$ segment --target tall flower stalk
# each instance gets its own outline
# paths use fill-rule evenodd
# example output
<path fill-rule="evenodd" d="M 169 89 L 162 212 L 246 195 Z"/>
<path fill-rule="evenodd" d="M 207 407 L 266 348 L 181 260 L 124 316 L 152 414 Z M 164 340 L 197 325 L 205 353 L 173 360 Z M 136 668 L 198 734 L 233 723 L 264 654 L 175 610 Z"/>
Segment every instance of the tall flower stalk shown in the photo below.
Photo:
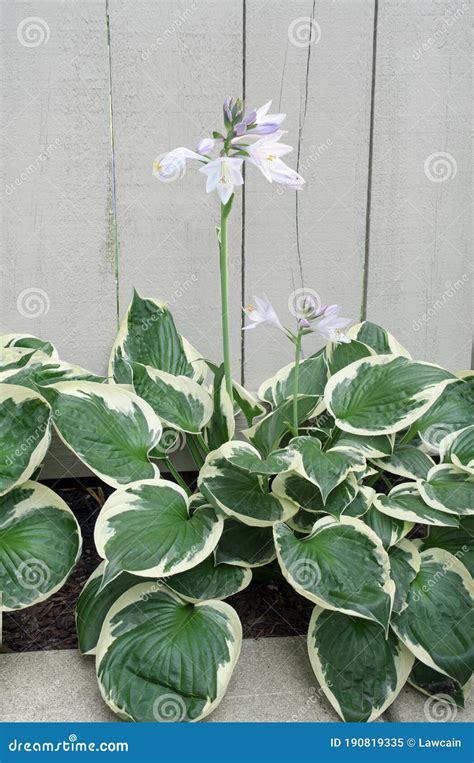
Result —
<path fill-rule="evenodd" d="M 220 229 L 218 234 L 221 295 L 222 334 L 223 350 L 223 354 L 226 390 L 233 403 L 233 384 L 231 364 L 230 334 L 229 331 L 229 308 L 228 299 L 229 295 L 228 280 L 229 261 L 228 250 L 228 220 L 232 207 L 234 197 L 232 195 L 226 205 L 221 203 Z"/>

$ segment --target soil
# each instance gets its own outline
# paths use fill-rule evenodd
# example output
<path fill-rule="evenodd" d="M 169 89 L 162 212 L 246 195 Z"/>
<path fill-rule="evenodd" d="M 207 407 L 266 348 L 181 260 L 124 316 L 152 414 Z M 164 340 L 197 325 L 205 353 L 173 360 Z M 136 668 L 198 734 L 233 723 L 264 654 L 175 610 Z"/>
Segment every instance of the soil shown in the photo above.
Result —
<path fill-rule="evenodd" d="M 83 539 L 83 551 L 80 559 L 63 588 L 44 602 L 16 612 L 5 613 L 3 619 L 3 651 L 15 652 L 77 648 L 74 613 L 77 599 L 84 584 L 100 561 L 95 549 L 93 537 L 94 525 L 102 504 L 113 489 L 95 482 L 70 480 L 50 484 L 69 506 L 74 513 L 81 527 Z M 261 571 L 254 570 L 254 578 L 248 588 L 227 600 L 236 610 L 242 622 L 244 637 L 282 636 L 302 634 L 306 633 L 313 607 L 310 602 L 297 594 L 282 578 L 277 566 L 270 566 Z M 193 482 L 193 475 L 189 475 L 189 485 Z M 266 580 L 258 579 L 262 575 L 266 576 Z"/>

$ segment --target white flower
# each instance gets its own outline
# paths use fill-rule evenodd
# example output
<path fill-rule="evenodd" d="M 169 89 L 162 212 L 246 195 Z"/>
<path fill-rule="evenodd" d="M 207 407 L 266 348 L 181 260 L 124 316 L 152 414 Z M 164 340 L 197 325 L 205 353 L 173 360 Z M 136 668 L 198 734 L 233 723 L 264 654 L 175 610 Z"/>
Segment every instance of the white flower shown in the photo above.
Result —
<path fill-rule="evenodd" d="M 186 158 L 193 158 L 203 161 L 203 157 L 199 154 L 184 147 L 179 147 L 175 149 L 159 156 L 157 158 L 153 164 L 153 175 L 163 182 L 171 182 L 184 176 L 186 169 Z"/>
<path fill-rule="evenodd" d="M 244 308 L 244 312 L 251 322 L 251 324 L 243 328 L 245 329 L 252 329 L 260 325 L 266 325 L 283 330 L 283 327 L 271 303 L 265 298 L 254 297 L 254 305 L 252 304 Z"/>
<path fill-rule="evenodd" d="M 325 309 L 323 318 L 314 327 L 322 337 L 329 341 L 336 343 L 350 343 L 350 338 L 346 336 L 343 330 L 352 322 L 352 319 L 340 317 L 341 306 L 336 304 L 330 306 Z"/>
<path fill-rule="evenodd" d="M 273 134 L 264 136 L 245 149 L 250 155 L 248 160 L 258 167 L 266 179 L 270 182 L 274 181 L 281 184 L 290 186 L 296 189 L 301 188 L 305 181 L 300 175 L 285 164 L 280 157 L 289 153 L 293 150 L 291 146 L 278 142 L 285 132 L 280 130 Z"/>
<path fill-rule="evenodd" d="M 206 190 L 208 193 L 216 189 L 223 205 L 228 202 L 234 191 L 235 186 L 239 186 L 243 184 L 242 169 L 243 158 L 223 156 L 208 163 L 199 169 L 207 176 Z"/>

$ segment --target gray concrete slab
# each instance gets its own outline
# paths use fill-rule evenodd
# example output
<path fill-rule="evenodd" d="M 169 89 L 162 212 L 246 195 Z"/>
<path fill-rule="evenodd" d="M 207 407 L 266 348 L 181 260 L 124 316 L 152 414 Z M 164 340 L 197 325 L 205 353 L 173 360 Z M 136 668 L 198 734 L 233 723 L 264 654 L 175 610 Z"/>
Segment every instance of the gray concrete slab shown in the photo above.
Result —
<path fill-rule="evenodd" d="M 434 697 L 425 696 L 407 684 L 402 690 L 395 701 L 386 712 L 386 720 L 394 722 L 474 722 L 474 702 L 468 701 L 467 706 L 463 711 L 451 703 L 441 702 Z"/>

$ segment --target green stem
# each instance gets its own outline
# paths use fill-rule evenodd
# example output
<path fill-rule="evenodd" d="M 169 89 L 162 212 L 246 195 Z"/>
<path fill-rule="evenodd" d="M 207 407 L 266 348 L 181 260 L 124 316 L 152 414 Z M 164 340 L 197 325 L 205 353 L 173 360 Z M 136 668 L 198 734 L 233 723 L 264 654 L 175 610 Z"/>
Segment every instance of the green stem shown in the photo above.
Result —
<path fill-rule="evenodd" d="M 301 345 L 302 337 L 299 331 L 294 340 L 295 342 L 295 365 L 294 374 L 293 397 L 293 430 L 296 437 L 298 434 L 299 423 L 298 416 L 298 402 L 299 380 L 300 361 L 301 351 Z"/>
<path fill-rule="evenodd" d="M 189 496 L 192 495 L 192 491 L 181 476 L 172 463 L 168 457 L 163 457 L 162 460 L 166 468 L 174 478 L 178 485 L 182 487 Z"/>
<path fill-rule="evenodd" d="M 203 437 L 199 432 L 195 437 L 196 437 L 196 441 L 200 448 L 204 456 L 208 456 L 207 455 L 210 451 L 208 446 Z"/>
<path fill-rule="evenodd" d="M 228 218 L 232 209 L 233 195 L 226 204 L 221 204 L 221 215 L 219 237 L 220 270 L 221 292 L 222 331 L 223 339 L 223 350 L 226 388 L 232 403 L 233 401 L 233 390 L 231 364 L 229 329 L 228 285 Z"/>
<path fill-rule="evenodd" d="M 192 438 L 192 436 L 188 436 L 186 441 L 187 447 L 188 447 L 192 457 L 198 470 L 200 470 L 204 462 L 204 459 L 199 450 L 196 444 Z"/>

